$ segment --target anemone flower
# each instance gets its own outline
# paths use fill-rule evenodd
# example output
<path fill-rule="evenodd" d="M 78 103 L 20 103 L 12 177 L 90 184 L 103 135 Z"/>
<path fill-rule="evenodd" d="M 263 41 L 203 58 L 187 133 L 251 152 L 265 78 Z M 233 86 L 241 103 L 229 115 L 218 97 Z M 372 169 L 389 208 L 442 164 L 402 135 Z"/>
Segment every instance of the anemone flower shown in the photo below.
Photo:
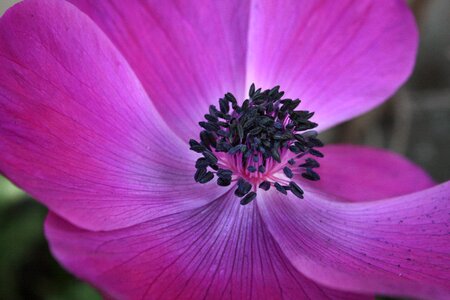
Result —
<path fill-rule="evenodd" d="M 44 228 L 52 253 L 65 268 L 98 288 L 106 297 L 117 299 L 276 299 L 369 298 L 376 294 L 442 299 L 450 297 L 449 183 L 436 185 L 424 171 L 396 154 L 356 145 L 322 145 L 317 133 L 379 105 L 405 81 L 413 67 L 418 41 L 416 24 L 405 2 L 398 0 L 322 1 L 308 0 L 148 1 L 28 0 L 14 6 L 0 19 L 0 171 L 51 210 Z"/>

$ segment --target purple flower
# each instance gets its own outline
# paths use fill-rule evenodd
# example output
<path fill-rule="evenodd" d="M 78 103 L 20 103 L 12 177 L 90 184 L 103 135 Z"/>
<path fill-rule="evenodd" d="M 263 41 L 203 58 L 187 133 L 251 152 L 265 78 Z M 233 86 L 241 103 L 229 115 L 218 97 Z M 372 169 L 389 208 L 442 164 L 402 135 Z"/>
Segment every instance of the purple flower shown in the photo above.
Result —
<path fill-rule="evenodd" d="M 397 155 L 381 150 L 349 145 L 328 145 L 314 152 L 321 142 L 308 129 L 316 125 L 318 132 L 374 108 L 395 92 L 411 73 L 417 49 L 417 28 L 407 5 L 401 0 L 304 0 L 150 1 L 28 0 L 9 10 L 0 20 L 0 171 L 51 210 L 44 229 L 54 255 L 67 269 L 95 286 L 109 297 L 121 299 L 222 299 L 286 299 L 359 298 L 376 294 L 442 299 L 450 298 L 450 183 L 435 185 L 422 170 Z M 249 113 L 243 102 L 252 83 L 264 89 L 282 86 L 272 94 L 265 93 L 264 104 L 248 103 L 255 112 Z M 234 103 L 230 95 L 220 105 L 227 106 L 230 114 L 214 108 L 206 122 L 203 114 L 229 91 L 238 101 Z M 298 108 L 286 108 L 282 124 L 275 124 L 283 103 L 294 106 L 297 97 L 303 100 Z M 205 129 L 215 148 L 199 138 L 201 120 L 208 123 Z M 244 117 L 251 120 L 253 133 L 237 127 Z M 205 159 L 207 166 L 195 168 L 199 157 Z M 322 151 L 326 156 L 314 160 L 306 153 L 320 155 Z M 267 179 L 269 191 L 257 186 Z M 229 137 L 222 142 L 218 130 Z M 228 148 L 239 146 L 233 155 Z M 252 145 L 251 156 L 243 158 Z M 218 175 L 222 186 L 215 184 Z M 199 147 L 198 153 L 189 149 Z"/>

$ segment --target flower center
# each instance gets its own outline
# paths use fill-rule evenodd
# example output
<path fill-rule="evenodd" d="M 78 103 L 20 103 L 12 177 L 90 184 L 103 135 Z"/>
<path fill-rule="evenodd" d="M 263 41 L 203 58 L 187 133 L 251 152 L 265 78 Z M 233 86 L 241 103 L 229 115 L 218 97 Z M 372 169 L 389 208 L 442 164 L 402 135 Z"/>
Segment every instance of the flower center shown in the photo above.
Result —
<path fill-rule="evenodd" d="M 286 195 L 289 191 L 299 198 L 303 198 L 304 191 L 292 180 L 296 174 L 310 180 L 315 181 L 320 179 L 319 175 L 313 170 L 321 165 L 311 157 L 323 157 L 322 153 L 314 148 L 323 146 L 322 142 L 317 138 L 317 131 L 310 130 L 318 126 L 310 120 L 314 113 L 308 111 L 296 110 L 301 101 L 297 99 L 283 99 L 284 92 L 280 91 L 278 86 L 263 91 L 252 84 L 249 90 L 249 97 L 239 106 L 237 101 L 233 94 L 229 93 L 219 100 L 219 110 L 213 104 L 209 108 L 209 112 L 199 124 L 203 129 L 200 133 L 200 140 L 189 140 L 190 149 L 204 156 L 196 160 L 196 172 L 194 176 L 195 181 L 203 184 L 209 182 L 216 176 L 218 186 L 229 186 L 233 181 L 237 183 L 235 195 L 242 198 L 240 203 L 244 205 L 251 202 L 256 196 L 258 189 L 266 191 L 273 187 L 280 192 Z"/>

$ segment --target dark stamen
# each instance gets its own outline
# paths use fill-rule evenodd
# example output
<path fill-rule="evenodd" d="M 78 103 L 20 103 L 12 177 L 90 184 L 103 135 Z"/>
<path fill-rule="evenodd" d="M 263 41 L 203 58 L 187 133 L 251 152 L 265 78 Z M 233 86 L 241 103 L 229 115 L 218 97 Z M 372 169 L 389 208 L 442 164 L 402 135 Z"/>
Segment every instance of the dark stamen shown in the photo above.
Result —
<path fill-rule="evenodd" d="M 198 153 L 201 153 L 206 150 L 205 146 L 202 145 L 196 141 L 192 139 L 189 142 L 190 146 L 190 150 L 192 150 Z"/>
<path fill-rule="evenodd" d="M 269 190 L 271 185 L 270 186 L 270 182 L 266 181 L 264 181 L 260 183 L 259 188 L 260 188 L 266 191 Z"/>
<path fill-rule="evenodd" d="M 277 190 L 282 193 L 286 195 L 287 195 L 287 193 L 286 189 L 277 182 L 275 182 L 274 185 Z"/>
<path fill-rule="evenodd" d="M 218 124 L 209 122 L 205 122 L 201 121 L 203 122 L 199 122 L 199 125 L 208 131 L 217 131 L 221 128 L 220 127 Z"/>
<path fill-rule="evenodd" d="M 301 199 L 303 199 L 303 196 L 304 192 L 295 182 L 291 181 L 289 184 L 291 192 L 296 196 Z"/>
<path fill-rule="evenodd" d="M 320 177 L 316 172 L 309 168 L 307 168 L 305 173 L 302 173 L 302 176 L 307 179 L 312 181 L 316 181 L 320 179 Z"/>
<path fill-rule="evenodd" d="M 240 177 L 237 184 L 238 186 L 235 192 L 235 195 L 239 197 L 242 197 L 248 193 L 251 189 L 252 185 L 243 179 L 241 178 Z"/>
<path fill-rule="evenodd" d="M 209 164 L 208 160 L 202 157 L 203 158 L 199 158 L 196 162 L 195 166 L 197 169 L 201 168 L 205 168 L 210 165 Z"/>
<path fill-rule="evenodd" d="M 194 176 L 195 181 L 198 182 L 199 182 L 199 181 L 207 172 L 207 171 L 206 167 L 200 167 L 202 168 L 197 168 L 197 170 Z"/>
<path fill-rule="evenodd" d="M 283 171 L 285 175 L 289 178 L 292 178 L 293 177 L 293 173 L 291 169 L 290 168 L 286 166 L 286 167 L 283 168 Z"/>
<path fill-rule="evenodd" d="M 218 118 L 215 116 L 209 114 L 205 114 L 204 116 L 206 120 L 207 120 L 214 123 L 218 122 Z"/>
<path fill-rule="evenodd" d="M 257 194 L 255 192 L 251 192 L 249 193 L 242 198 L 240 202 L 241 205 L 246 205 L 250 203 L 251 201 L 255 199 Z"/>
<path fill-rule="evenodd" d="M 247 170 L 252 173 L 256 172 L 256 170 L 257 170 L 255 166 L 252 165 L 248 167 Z"/>
<path fill-rule="evenodd" d="M 293 169 L 299 159 L 303 159 L 304 156 L 323 157 L 322 153 L 316 149 L 324 145 L 317 137 L 318 133 L 312 129 L 318 125 L 310 120 L 315 113 L 302 110 L 296 110 L 302 102 L 298 99 L 291 99 L 283 98 L 284 94 L 277 85 L 271 89 L 263 90 L 252 84 L 249 89 L 249 98 L 244 100 L 240 106 L 232 93 L 226 93 L 224 97 L 219 99 L 219 106 L 210 105 L 208 113 L 204 115 L 205 120 L 198 123 L 203 129 L 200 133 L 200 142 L 192 139 L 188 143 L 193 152 L 201 153 L 203 157 L 198 158 L 195 164 L 196 170 L 194 178 L 198 183 L 207 183 L 217 176 L 217 184 L 221 186 L 228 186 L 237 180 L 235 193 L 238 197 L 242 197 L 241 204 L 246 205 L 256 198 L 256 192 L 251 191 L 252 187 L 258 185 L 260 189 L 267 191 L 273 184 L 280 193 L 287 194 L 290 190 L 297 198 L 303 198 L 303 191 L 293 180 L 282 185 L 271 177 L 271 170 L 281 170 L 288 179 L 292 179 L 294 175 Z M 313 158 L 307 157 L 303 162 L 299 162 L 298 166 L 303 177 L 309 180 L 319 180 L 320 176 L 314 170 L 321 165 Z M 239 164 L 236 169 L 242 170 L 243 174 L 233 174 L 233 171 L 223 168 L 230 163 Z M 227 162 L 222 161 L 220 152 L 234 157 Z M 274 168 L 275 163 L 282 163 L 287 165 Z"/>
<path fill-rule="evenodd" d="M 322 157 L 320 158 L 324 157 L 323 153 L 320 152 L 320 151 L 313 149 L 309 149 L 309 153 L 314 156 L 318 157 Z"/>
<path fill-rule="evenodd" d="M 214 178 L 214 174 L 211 172 L 207 172 L 206 174 L 201 177 L 198 181 L 198 182 L 203 184 L 208 182 Z"/>
<path fill-rule="evenodd" d="M 261 164 L 258 168 L 258 171 L 261 173 L 265 173 L 265 167 L 262 165 Z"/>
<path fill-rule="evenodd" d="M 202 131 L 200 134 L 200 139 L 203 145 L 209 148 L 210 147 L 211 147 L 215 148 L 217 144 L 216 143 L 216 138 L 213 133 L 206 131 Z"/>
<path fill-rule="evenodd" d="M 229 186 L 231 183 L 231 179 L 225 178 L 218 178 L 217 180 L 217 184 L 220 186 Z"/>
<path fill-rule="evenodd" d="M 311 158 L 307 158 L 305 162 L 306 163 L 304 163 L 300 165 L 299 166 L 299 167 L 310 168 L 316 168 L 320 166 L 320 164 L 315 160 Z"/>
<path fill-rule="evenodd" d="M 203 152 L 202 153 L 206 160 L 207 160 L 212 164 L 216 164 L 218 161 L 217 157 L 210 151 L 208 150 L 206 150 Z"/>
<path fill-rule="evenodd" d="M 227 178 L 231 179 L 232 175 L 232 171 L 230 170 L 224 169 L 221 169 L 217 170 L 217 176 L 221 178 Z"/>

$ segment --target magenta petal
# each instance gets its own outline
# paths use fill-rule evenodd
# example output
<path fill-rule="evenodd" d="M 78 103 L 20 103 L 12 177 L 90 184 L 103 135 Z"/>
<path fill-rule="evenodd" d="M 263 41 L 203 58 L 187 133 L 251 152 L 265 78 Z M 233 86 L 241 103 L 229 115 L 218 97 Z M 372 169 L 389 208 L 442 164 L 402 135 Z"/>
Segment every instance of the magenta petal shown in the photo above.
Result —
<path fill-rule="evenodd" d="M 66 268 L 81 278 L 86 280 L 115 299 L 288 299 L 364 299 L 362 297 L 321 287 L 305 277 L 293 268 L 264 226 L 260 216 L 253 204 L 241 206 L 238 201 L 231 193 L 203 208 L 168 216 L 124 229 L 107 232 L 92 232 L 79 229 L 52 214 L 48 217 L 45 230 L 52 252 Z"/>
<path fill-rule="evenodd" d="M 254 1 L 252 12 L 249 39 L 248 81 L 267 87 L 279 85 L 287 92 L 288 97 L 297 97 L 303 100 L 302 108 L 317 112 L 315 118 L 321 130 L 365 112 L 384 101 L 404 82 L 411 72 L 415 59 L 418 42 L 417 28 L 412 14 L 405 1 L 401 0 L 326 0 L 322 1 L 310 0 L 290 0 L 280 3 L 270 0 Z"/>
<path fill-rule="evenodd" d="M 258 205 L 265 223 L 282 250 L 298 270 L 311 279 L 330 287 L 355 292 L 402 296 L 430 299 L 449 299 L 450 290 L 450 181 L 438 186 L 416 193 L 392 199 L 361 203 L 344 203 L 328 201 L 318 194 L 306 194 L 304 200 L 295 199 L 275 193 L 265 193 Z"/>
<path fill-rule="evenodd" d="M 175 132 L 185 140 L 198 135 L 198 123 L 207 111 L 210 104 L 214 104 L 227 92 L 232 92 L 239 97 L 243 96 L 245 80 L 245 67 L 249 2 L 240 0 L 214 1 L 197 0 L 193 1 L 124 1 L 120 0 L 106 1 L 69 0 L 91 17 L 106 33 L 129 62 L 159 111 Z"/>
<path fill-rule="evenodd" d="M 309 184 L 314 188 L 336 196 L 340 199 L 347 201 L 368 201 L 399 196 L 419 191 L 433 186 L 434 182 L 426 172 L 406 159 L 399 155 L 385 150 L 361 146 L 351 145 L 328 145 L 320 150 L 325 154 L 325 157 L 318 160 L 321 165 L 317 170 L 320 175 L 321 180 Z"/>
<path fill-rule="evenodd" d="M 193 179 L 195 156 L 188 146 L 169 130 L 157 112 L 125 60 L 96 25 L 75 7 L 63 1 L 26 1 L 13 7 L 0 19 L 0 154 L 0 171 L 18 185 L 58 214 L 81 227 L 100 230 L 128 226 L 163 215 L 203 205 L 222 194 L 224 190 L 214 185 L 203 187 L 195 184 Z"/>

